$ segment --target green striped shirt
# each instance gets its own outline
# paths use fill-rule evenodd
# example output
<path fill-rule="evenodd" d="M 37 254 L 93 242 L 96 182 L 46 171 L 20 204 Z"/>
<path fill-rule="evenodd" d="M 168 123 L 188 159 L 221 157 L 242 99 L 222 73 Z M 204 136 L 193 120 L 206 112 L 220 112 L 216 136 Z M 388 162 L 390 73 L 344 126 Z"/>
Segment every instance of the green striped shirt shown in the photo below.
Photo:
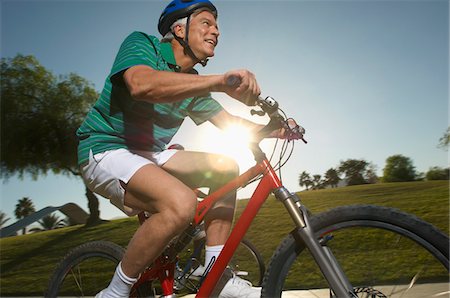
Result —
<path fill-rule="evenodd" d="M 136 65 L 147 65 L 157 70 L 170 71 L 179 71 L 170 43 L 162 43 L 155 37 L 139 32 L 133 32 L 123 42 L 117 55 L 110 74 L 106 80 L 103 90 L 98 99 L 77 131 L 77 135 L 79 139 L 78 154 L 78 163 L 82 164 L 87 161 L 91 150 L 95 154 L 114 149 L 125 148 L 151 151 L 156 152 L 164 150 L 180 127 L 185 118 L 189 117 L 198 125 L 206 121 L 223 109 L 221 105 L 212 98 L 210 94 L 200 97 L 189 98 L 175 103 L 152 103 L 134 100 L 125 85 L 122 75 L 125 70 Z"/>

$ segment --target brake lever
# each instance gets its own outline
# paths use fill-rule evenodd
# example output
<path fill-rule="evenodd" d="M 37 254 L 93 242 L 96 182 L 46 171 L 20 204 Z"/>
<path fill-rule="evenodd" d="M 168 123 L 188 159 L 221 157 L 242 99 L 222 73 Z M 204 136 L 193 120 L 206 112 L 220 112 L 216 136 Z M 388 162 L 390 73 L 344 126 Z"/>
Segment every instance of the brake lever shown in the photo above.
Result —
<path fill-rule="evenodd" d="M 278 112 L 279 106 L 277 101 L 273 98 L 269 96 L 265 98 L 259 96 L 255 104 L 261 108 L 261 110 L 257 110 L 253 109 L 250 111 L 251 115 L 255 115 L 264 116 L 266 113 L 271 119 L 268 125 L 265 126 L 258 134 L 263 136 L 269 132 L 281 127 L 280 123 L 284 123 L 284 119 L 282 115 Z M 297 126 L 291 128 L 288 124 L 286 128 L 290 131 L 291 136 L 287 136 L 289 141 L 296 140 L 302 140 L 305 144 L 309 143 L 304 139 L 305 130 L 303 127 L 297 124 Z"/>
<path fill-rule="evenodd" d="M 305 144 L 309 143 L 304 139 L 304 134 L 306 133 L 305 129 L 301 126 L 297 124 L 296 125 L 295 127 L 290 127 L 286 122 L 285 125 L 285 129 L 289 130 L 288 131 L 288 133 L 287 137 L 288 141 L 297 140 L 302 140 Z"/>
<path fill-rule="evenodd" d="M 294 130 L 297 130 L 293 133 L 297 134 L 298 138 L 299 139 L 303 141 L 305 145 L 306 144 L 309 143 L 304 139 L 305 129 L 301 126 L 297 125 L 296 129 Z"/>
<path fill-rule="evenodd" d="M 260 116 L 264 116 L 266 113 L 262 110 L 258 110 L 252 109 L 250 112 L 252 116 L 256 114 L 256 115 Z"/>

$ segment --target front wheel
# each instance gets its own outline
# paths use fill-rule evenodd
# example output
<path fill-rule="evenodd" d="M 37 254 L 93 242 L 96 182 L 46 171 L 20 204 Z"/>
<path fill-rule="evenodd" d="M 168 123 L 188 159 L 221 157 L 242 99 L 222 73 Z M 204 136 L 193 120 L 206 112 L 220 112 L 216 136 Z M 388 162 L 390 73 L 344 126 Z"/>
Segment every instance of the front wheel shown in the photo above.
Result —
<path fill-rule="evenodd" d="M 448 291 L 449 273 L 449 238 L 435 227 L 416 217 L 391 208 L 361 205 L 340 207 L 310 218 L 310 222 L 318 239 L 329 239 L 326 245 L 332 252 L 352 285 L 357 296 L 374 298 L 389 297 L 437 297 Z M 334 297 L 327 288 L 327 284 L 310 254 L 300 242 L 296 242 L 291 233 L 279 246 L 272 257 L 263 282 L 262 297 L 279 297 L 303 291 L 310 291 L 317 296 L 325 294 L 330 297 Z"/>

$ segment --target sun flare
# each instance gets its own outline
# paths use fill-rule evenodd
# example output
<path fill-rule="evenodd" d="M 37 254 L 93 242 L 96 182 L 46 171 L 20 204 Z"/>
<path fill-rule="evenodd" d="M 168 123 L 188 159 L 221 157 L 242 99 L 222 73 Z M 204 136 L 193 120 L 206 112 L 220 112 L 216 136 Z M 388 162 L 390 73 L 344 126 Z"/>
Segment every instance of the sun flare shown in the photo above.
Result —
<path fill-rule="evenodd" d="M 208 143 L 208 147 L 214 152 L 232 157 L 239 165 L 242 171 L 254 164 L 254 159 L 248 147 L 252 136 L 250 130 L 245 126 L 237 124 L 232 124 L 221 130 L 214 129 L 210 131 L 205 135 L 203 136 L 203 140 Z"/>

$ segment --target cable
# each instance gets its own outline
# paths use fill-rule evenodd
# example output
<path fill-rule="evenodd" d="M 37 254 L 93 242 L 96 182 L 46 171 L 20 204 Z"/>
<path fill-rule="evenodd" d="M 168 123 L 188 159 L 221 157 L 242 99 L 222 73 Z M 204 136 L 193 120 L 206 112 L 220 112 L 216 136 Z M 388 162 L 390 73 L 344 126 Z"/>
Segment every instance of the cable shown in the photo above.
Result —
<path fill-rule="evenodd" d="M 273 167 L 274 171 L 278 171 L 278 175 L 281 183 L 282 181 L 282 176 L 281 169 L 288 161 L 291 157 L 293 153 L 294 149 L 294 141 L 286 139 L 282 143 L 279 156 L 278 161 Z M 269 159 L 270 165 L 279 145 L 279 139 L 277 138 L 273 147 L 271 155 Z M 283 120 L 286 128 L 290 129 L 288 122 L 289 120 L 293 120 L 293 118 L 287 118 L 286 114 L 283 110 L 279 108 L 278 110 L 282 115 L 285 120 Z M 246 185 L 250 184 L 261 179 L 267 172 L 267 167 L 263 173 L 249 181 Z M 290 151 L 285 159 L 285 156 L 289 149 L 289 145 L 291 144 Z"/>

